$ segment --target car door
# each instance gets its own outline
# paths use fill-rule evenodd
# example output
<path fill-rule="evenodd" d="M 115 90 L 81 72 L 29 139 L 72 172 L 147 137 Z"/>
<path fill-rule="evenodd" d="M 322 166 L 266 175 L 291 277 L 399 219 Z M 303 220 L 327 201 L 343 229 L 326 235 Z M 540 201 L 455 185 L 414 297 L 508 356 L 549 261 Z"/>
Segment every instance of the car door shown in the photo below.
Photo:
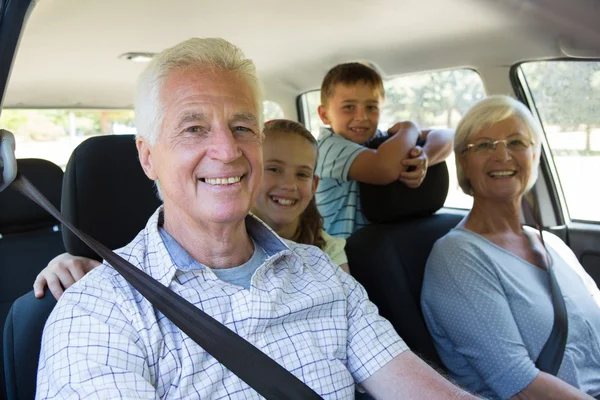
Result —
<path fill-rule="evenodd" d="M 10 74 L 10 71 L 16 51 L 21 33 L 27 16 L 31 9 L 32 0 L 0 0 L 0 114 L 1 112 L 2 102 Z M 0 400 L 6 399 L 5 378 L 4 376 L 2 347 L 0 345 Z M 4 325 L 2 320 L 0 327 Z M 0 329 L 0 337 L 3 335 Z"/>
<path fill-rule="evenodd" d="M 543 178 L 537 188 L 542 214 L 542 223 L 564 239 L 577 256 L 583 266 L 600 286 L 600 59 L 561 59 L 520 63 L 512 68 L 512 78 L 516 93 L 537 114 L 545 133 L 545 139 L 542 163 Z"/>

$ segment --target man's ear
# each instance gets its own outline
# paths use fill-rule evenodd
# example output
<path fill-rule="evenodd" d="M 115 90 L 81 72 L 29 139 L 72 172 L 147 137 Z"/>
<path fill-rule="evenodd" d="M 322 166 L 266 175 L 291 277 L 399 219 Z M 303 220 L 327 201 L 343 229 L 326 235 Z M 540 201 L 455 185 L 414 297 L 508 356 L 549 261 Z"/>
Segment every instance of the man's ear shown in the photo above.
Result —
<path fill-rule="evenodd" d="M 154 166 L 151 148 L 148 143 L 146 139 L 142 138 L 136 138 L 136 145 L 140 162 L 143 169 L 148 178 L 152 180 L 157 180 L 158 178 Z"/>
<path fill-rule="evenodd" d="M 312 188 L 312 195 L 314 198 L 318 185 L 319 181 L 319 177 L 315 175 L 313 179 Z"/>
<path fill-rule="evenodd" d="M 322 105 L 319 105 L 318 109 L 318 113 L 321 120 L 325 125 L 330 125 L 330 122 L 328 118 L 327 117 L 327 107 Z"/>

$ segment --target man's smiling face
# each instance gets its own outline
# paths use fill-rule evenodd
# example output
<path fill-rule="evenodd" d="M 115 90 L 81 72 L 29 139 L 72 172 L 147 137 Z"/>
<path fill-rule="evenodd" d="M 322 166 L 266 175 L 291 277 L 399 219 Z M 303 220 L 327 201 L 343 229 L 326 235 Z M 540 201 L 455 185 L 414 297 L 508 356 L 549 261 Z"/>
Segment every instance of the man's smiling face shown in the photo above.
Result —
<path fill-rule="evenodd" d="M 161 91 L 161 100 L 165 112 L 158 139 L 154 146 L 138 143 L 142 164 L 149 178 L 159 180 L 163 194 L 166 214 L 178 214 L 177 218 L 192 219 L 197 224 L 227 224 L 241 221 L 249 211 L 259 192 L 263 174 L 262 161 L 262 139 L 254 96 L 248 84 L 234 73 L 196 68 L 174 71 L 166 79 Z"/>

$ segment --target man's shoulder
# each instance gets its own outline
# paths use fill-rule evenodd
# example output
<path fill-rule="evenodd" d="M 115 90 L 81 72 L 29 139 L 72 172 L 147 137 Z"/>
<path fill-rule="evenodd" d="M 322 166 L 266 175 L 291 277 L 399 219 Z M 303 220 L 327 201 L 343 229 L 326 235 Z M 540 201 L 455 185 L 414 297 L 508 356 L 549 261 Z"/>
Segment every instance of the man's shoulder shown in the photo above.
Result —
<path fill-rule="evenodd" d="M 105 261 L 101 265 L 95 268 L 84 276 L 81 280 L 72 285 L 65 293 L 66 297 L 75 296 L 87 296 L 100 297 L 107 301 L 118 302 L 125 299 L 137 300 L 136 291 L 121 274 Z M 144 228 L 129 244 L 113 252 L 118 255 L 135 267 L 147 273 L 151 274 L 151 268 L 148 267 L 147 260 L 149 251 L 148 244 L 148 233 Z"/>
<path fill-rule="evenodd" d="M 331 265 L 335 265 L 324 251 L 317 247 L 312 245 L 302 244 L 287 240 L 283 239 L 289 247 L 291 251 L 295 253 L 300 258 L 304 265 L 316 270 L 326 269 L 327 270 L 331 268 Z"/>

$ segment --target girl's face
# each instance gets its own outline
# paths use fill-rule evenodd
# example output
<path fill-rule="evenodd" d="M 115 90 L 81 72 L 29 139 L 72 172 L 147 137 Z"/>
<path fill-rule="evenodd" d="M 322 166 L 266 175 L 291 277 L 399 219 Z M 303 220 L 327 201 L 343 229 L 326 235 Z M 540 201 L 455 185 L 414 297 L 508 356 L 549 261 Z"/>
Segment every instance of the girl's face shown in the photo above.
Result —
<path fill-rule="evenodd" d="M 285 228 L 293 228 L 294 233 L 300 216 L 315 194 L 318 182 L 318 178 L 314 175 L 317 153 L 316 148 L 306 139 L 299 134 L 272 132 L 266 136 L 263 147 L 264 171 L 264 177 L 260 193 L 252 211 L 273 229 L 278 232 Z"/>

